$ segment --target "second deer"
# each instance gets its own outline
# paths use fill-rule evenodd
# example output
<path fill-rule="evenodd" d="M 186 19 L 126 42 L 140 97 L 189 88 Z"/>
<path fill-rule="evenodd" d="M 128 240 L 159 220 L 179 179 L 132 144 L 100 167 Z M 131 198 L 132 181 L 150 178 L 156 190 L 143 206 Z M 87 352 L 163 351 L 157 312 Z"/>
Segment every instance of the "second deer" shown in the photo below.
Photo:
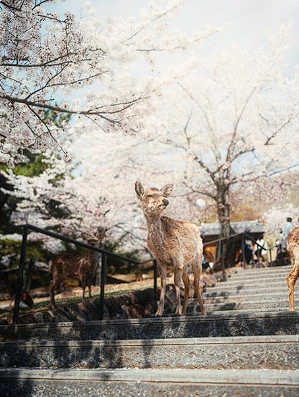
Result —
<path fill-rule="evenodd" d="M 86 305 L 85 296 L 86 285 L 89 290 L 89 298 L 91 298 L 91 284 L 99 265 L 99 252 L 90 249 L 86 254 L 72 254 L 64 253 L 57 256 L 54 260 L 50 261 L 50 272 L 52 272 L 53 279 L 50 284 L 49 288 L 50 296 L 50 305 L 52 309 L 56 307 L 54 295 L 55 293 L 55 289 L 58 288 L 61 282 L 67 279 L 79 279 L 83 290 L 82 304 Z M 101 243 L 101 238 L 94 236 L 87 238 L 87 243 L 98 248 Z"/>
<path fill-rule="evenodd" d="M 288 235 L 288 242 L 287 249 L 293 268 L 287 277 L 288 290 L 289 298 L 289 310 L 294 312 L 294 287 L 296 282 L 299 277 L 299 226 L 291 231 Z"/>
<path fill-rule="evenodd" d="M 148 247 L 156 259 L 161 279 L 161 290 L 158 308 L 155 316 L 162 316 L 164 309 L 164 305 L 167 276 L 167 272 L 174 271 L 174 280 L 176 295 L 176 315 L 186 314 L 187 305 L 190 289 L 190 281 L 186 265 L 191 264 L 194 272 L 194 287 L 202 315 L 206 315 L 205 309 L 202 300 L 199 284 L 202 271 L 202 254 L 203 248 L 202 241 L 197 226 L 191 222 L 175 220 L 165 216 L 160 216 L 170 202 L 166 198 L 170 196 L 174 185 L 169 184 L 165 186 L 160 190 L 156 188 L 148 188 L 146 191 L 138 180 L 135 184 L 135 189 L 138 199 L 140 200 L 142 209 L 147 222 L 148 234 L 147 241 Z M 181 306 L 180 291 L 181 283 L 182 279 L 185 286 L 183 310 Z"/>

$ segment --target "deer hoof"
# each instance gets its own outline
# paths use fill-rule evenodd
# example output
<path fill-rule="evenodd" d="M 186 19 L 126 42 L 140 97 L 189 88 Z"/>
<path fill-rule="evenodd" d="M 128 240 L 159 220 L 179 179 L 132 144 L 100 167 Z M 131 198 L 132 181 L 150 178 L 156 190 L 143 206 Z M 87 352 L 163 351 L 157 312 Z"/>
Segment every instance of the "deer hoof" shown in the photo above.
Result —
<path fill-rule="evenodd" d="M 181 316 L 182 314 L 182 308 L 177 308 L 175 312 L 176 317 L 177 316 Z"/>

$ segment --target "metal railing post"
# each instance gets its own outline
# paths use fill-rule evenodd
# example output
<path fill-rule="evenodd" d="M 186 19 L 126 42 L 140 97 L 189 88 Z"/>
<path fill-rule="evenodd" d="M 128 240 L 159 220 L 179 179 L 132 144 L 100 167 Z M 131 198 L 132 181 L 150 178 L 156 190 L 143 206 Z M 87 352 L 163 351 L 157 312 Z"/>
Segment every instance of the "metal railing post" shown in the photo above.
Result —
<path fill-rule="evenodd" d="M 157 289 L 158 291 L 157 285 L 158 271 L 157 267 L 157 263 L 156 259 L 153 260 L 154 268 L 154 290 L 155 300 L 157 300 Z"/>
<path fill-rule="evenodd" d="M 243 265 L 244 269 L 246 269 L 245 254 L 245 235 L 243 232 L 242 237 L 242 249 Z"/>
<path fill-rule="evenodd" d="M 24 275 L 23 274 L 25 265 L 26 253 L 27 239 L 28 233 L 28 229 L 25 225 L 25 227 L 23 227 L 22 235 L 23 233 L 22 239 L 21 250 L 19 264 L 18 276 L 16 292 L 15 298 L 15 302 L 13 316 L 13 324 L 16 324 L 18 319 L 19 310 L 21 294 L 22 292 Z"/>
<path fill-rule="evenodd" d="M 104 253 L 102 253 L 101 264 L 101 275 L 100 294 L 100 312 L 99 316 L 100 320 L 103 320 L 104 314 L 104 299 L 105 289 L 105 285 L 106 279 L 105 281 L 106 275 L 107 259 L 107 255 Z"/>

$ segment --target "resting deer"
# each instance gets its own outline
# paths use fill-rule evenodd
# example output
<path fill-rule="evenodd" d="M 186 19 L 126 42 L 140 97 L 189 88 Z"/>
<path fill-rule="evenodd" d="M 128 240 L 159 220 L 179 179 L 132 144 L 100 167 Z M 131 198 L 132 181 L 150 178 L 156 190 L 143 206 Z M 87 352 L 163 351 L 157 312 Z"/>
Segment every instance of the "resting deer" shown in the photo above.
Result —
<path fill-rule="evenodd" d="M 50 261 L 50 272 L 52 272 L 53 279 L 50 284 L 49 288 L 50 296 L 50 304 L 52 309 L 56 307 L 54 298 L 55 288 L 59 287 L 60 283 L 65 280 L 71 278 L 80 279 L 83 292 L 82 304 L 85 305 L 85 289 L 88 285 L 89 293 L 89 298 L 91 298 L 91 284 L 97 270 L 99 263 L 99 253 L 96 251 L 90 250 L 85 254 L 72 254 L 64 253 L 59 255 L 52 261 Z M 97 247 L 101 244 L 101 239 L 94 236 L 87 238 L 87 244 Z"/>
<path fill-rule="evenodd" d="M 190 281 L 187 270 L 187 266 L 190 262 L 193 268 L 194 276 L 194 287 L 202 314 L 206 315 L 201 296 L 199 285 L 202 268 L 202 241 L 197 226 L 187 221 L 178 221 L 161 215 L 170 202 L 166 198 L 170 196 L 174 185 L 170 184 L 165 186 L 160 190 L 156 188 L 149 188 L 145 191 L 140 182 L 135 182 L 135 188 L 136 194 L 140 201 L 143 212 L 147 222 L 148 234 L 147 241 L 148 247 L 156 259 L 161 279 L 161 290 L 158 308 L 155 316 L 162 316 L 164 309 L 164 305 L 167 276 L 167 272 L 174 271 L 174 280 L 176 295 L 176 315 L 186 314 L 187 304 L 190 288 Z M 182 278 L 185 286 L 183 311 L 181 307 L 180 288 Z"/>
<path fill-rule="evenodd" d="M 294 287 L 297 280 L 299 276 L 299 226 L 291 231 L 288 235 L 288 241 L 287 250 L 290 257 L 291 263 L 293 266 L 293 268 L 287 277 L 288 288 L 289 300 L 289 310 L 294 312 Z"/>

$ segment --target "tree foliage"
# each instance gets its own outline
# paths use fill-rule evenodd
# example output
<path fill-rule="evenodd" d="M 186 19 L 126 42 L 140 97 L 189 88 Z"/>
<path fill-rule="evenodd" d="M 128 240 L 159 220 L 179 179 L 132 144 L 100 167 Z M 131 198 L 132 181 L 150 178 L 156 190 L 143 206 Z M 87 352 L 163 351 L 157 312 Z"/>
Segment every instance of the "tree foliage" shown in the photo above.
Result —
<path fill-rule="evenodd" d="M 79 21 L 68 11 L 64 16 L 49 11 L 49 6 L 53 4 L 54 0 L 1 0 L 0 29 L 1 59 L 0 64 L 1 81 L 0 90 L 1 111 L 0 116 L 1 162 L 22 160 L 23 149 L 27 148 L 32 152 L 49 149 L 62 151 L 68 158 L 68 145 L 76 135 L 86 128 L 89 121 L 105 132 L 120 131 L 130 134 L 135 134 L 146 125 L 146 118 L 150 113 L 152 107 L 151 98 L 157 95 L 160 88 L 170 76 L 151 73 L 155 54 L 167 50 L 176 51 L 193 43 L 200 45 L 203 40 L 214 33 L 215 29 L 210 28 L 205 32 L 195 32 L 193 36 L 186 36 L 177 31 L 173 34 L 167 31 L 167 19 L 174 15 L 184 1 L 171 0 L 164 9 L 152 2 L 149 12 L 145 10 L 141 13 L 139 20 L 133 17 L 127 19 L 119 18 L 110 18 L 105 23 L 98 19 L 90 3 L 85 3 L 84 16 Z M 65 115 L 73 115 L 76 119 L 76 129 L 66 119 L 58 125 L 52 119 L 45 116 L 50 111 Z M 134 76 L 134 69 L 139 63 L 148 64 L 145 75 Z M 97 82 L 97 89 L 81 93 L 81 88 Z M 75 91 L 80 93 L 74 97 L 70 95 Z"/>

